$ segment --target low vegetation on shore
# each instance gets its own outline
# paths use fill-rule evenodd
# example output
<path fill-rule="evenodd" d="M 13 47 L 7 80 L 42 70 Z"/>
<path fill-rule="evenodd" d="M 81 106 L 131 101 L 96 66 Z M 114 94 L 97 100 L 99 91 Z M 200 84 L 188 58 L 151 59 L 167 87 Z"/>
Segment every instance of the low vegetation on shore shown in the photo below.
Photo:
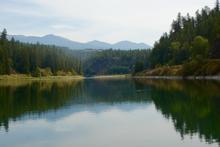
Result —
<path fill-rule="evenodd" d="M 192 76 L 220 76 L 220 60 L 207 60 L 205 61 L 194 61 L 188 62 L 182 65 L 168 66 L 157 67 L 157 68 L 150 70 L 145 70 L 141 72 L 135 74 L 134 76 L 179 76 L 183 77 Z"/>
<path fill-rule="evenodd" d="M 70 76 L 48 76 L 34 77 L 30 75 L 24 74 L 12 74 L 10 75 L 0 75 L 0 81 L 26 81 L 24 80 L 33 81 L 58 81 L 63 80 L 61 81 L 77 80 L 84 79 L 84 77 L 82 76 L 77 75 L 73 76 L 72 75 Z"/>

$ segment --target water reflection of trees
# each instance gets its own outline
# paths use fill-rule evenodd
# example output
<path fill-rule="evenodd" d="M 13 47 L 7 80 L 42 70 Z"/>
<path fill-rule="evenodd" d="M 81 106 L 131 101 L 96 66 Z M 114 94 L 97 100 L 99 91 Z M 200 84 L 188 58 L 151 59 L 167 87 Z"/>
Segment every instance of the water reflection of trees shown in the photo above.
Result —
<path fill-rule="evenodd" d="M 11 85 L 12 84 L 6 84 L 0 85 L 0 127 L 4 126 L 7 131 L 10 121 L 16 121 L 21 119 L 25 116 L 33 116 L 37 118 L 48 112 L 53 114 L 53 111 L 59 111 L 63 108 L 69 107 L 73 108 L 78 104 L 90 104 L 105 103 L 109 104 L 131 102 L 146 103 L 153 102 L 158 110 L 168 119 L 172 120 L 176 130 L 181 136 L 199 134 L 200 138 L 206 139 L 206 141 L 210 143 L 214 141 L 220 142 L 220 82 L 212 81 L 183 81 L 149 80 L 145 80 L 141 79 L 136 81 L 128 80 L 89 80 L 74 82 L 34 82 Z"/>
<path fill-rule="evenodd" d="M 64 108 L 71 107 L 78 104 L 89 104 L 106 103 L 111 104 L 125 102 L 137 102 L 148 101 L 149 97 L 147 92 L 144 93 L 143 87 L 140 87 L 141 84 L 135 84 L 130 80 L 87 80 L 83 81 L 61 82 L 32 82 L 4 83 L 0 83 L 0 127 L 3 125 L 7 132 L 9 125 L 9 121 L 16 121 L 21 119 L 25 116 L 39 118 L 43 115 L 48 112 L 53 114 L 53 111 L 59 111 Z"/>
<path fill-rule="evenodd" d="M 85 82 L 84 91 L 84 98 L 90 99 L 90 101 L 92 101 L 96 103 L 100 102 L 108 103 L 112 103 L 131 102 L 136 102 L 149 101 L 150 97 L 149 93 L 147 92 L 147 88 L 145 87 L 139 87 L 143 85 L 142 84 L 136 83 L 136 84 L 131 80 L 122 80 L 116 79 L 118 80 L 89 80 Z"/>
<path fill-rule="evenodd" d="M 147 80 L 143 81 L 142 79 L 141 83 L 152 87 L 151 96 L 154 103 L 157 109 L 160 110 L 163 115 L 167 118 L 172 120 L 176 130 L 180 133 L 183 138 L 185 134 L 186 135 L 192 135 L 198 133 L 200 138 L 205 140 L 210 143 L 215 142 L 220 143 L 220 91 L 219 93 L 220 87 L 220 82 L 214 81 L 180 81 L 158 80 Z"/>
<path fill-rule="evenodd" d="M 80 93 L 79 89 L 75 89 L 76 85 L 77 87 L 78 82 L 64 82 L 66 83 L 60 82 L 30 82 L 26 83 L 11 85 L 1 85 L 0 88 L 0 126 L 4 126 L 7 131 L 8 129 L 10 120 L 17 121 L 15 120 L 20 119 L 23 114 L 36 114 L 40 116 L 43 113 L 50 110 L 56 110 L 66 104 L 69 99 L 75 94 L 76 95 Z"/>

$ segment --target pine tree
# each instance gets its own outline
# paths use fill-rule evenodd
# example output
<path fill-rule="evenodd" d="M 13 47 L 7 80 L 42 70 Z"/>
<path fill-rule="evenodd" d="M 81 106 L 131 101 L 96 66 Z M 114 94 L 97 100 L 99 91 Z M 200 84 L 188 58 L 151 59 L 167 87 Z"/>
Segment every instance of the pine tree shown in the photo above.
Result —
<path fill-rule="evenodd" d="M 8 47 L 9 49 L 7 38 L 7 31 L 8 30 L 4 29 L 3 30 L 0 37 L 2 38 L 0 38 L 2 49 L 1 64 L 1 69 L 2 67 L 1 72 L 3 74 L 10 74 L 11 66 L 11 59 L 9 58 L 9 54 Z"/>
<path fill-rule="evenodd" d="M 215 8 L 218 13 L 219 11 L 219 7 L 220 9 L 219 4 L 220 6 L 219 0 L 216 0 L 216 4 Z"/>
<path fill-rule="evenodd" d="M 4 28 L 1 34 L 1 41 L 3 41 L 7 40 L 7 30 L 5 29 Z"/>

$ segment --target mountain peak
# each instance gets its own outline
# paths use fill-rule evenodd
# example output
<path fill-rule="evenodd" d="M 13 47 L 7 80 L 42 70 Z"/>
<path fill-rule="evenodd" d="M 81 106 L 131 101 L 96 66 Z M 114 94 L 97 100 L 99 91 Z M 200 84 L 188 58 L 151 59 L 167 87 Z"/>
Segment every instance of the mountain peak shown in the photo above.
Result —
<path fill-rule="evenodd" d="M 52 34 L 48 34 L 44 36 L 41 37 L 44 38 L 61 38 L 63 39 L 70 40 L 63 37 Z"/>
<path fill-rule="evenodd" d="M 48 34 L 42 37 L 59 37 L 53 34 Z"/>
<path fill-rule="evenodd" d="M 86 43 L 104 43 L 104 42 L 96 40 L 93 40 L 88 42 Z"/>

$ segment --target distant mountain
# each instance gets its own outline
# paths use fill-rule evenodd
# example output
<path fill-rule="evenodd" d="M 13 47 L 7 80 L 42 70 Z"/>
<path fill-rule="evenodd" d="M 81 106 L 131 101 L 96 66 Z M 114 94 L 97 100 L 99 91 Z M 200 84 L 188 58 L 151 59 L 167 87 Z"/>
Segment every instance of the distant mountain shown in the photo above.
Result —
<path fill-rule="evenodd" d="M 86 46 L 91 48 L 91 46 L 94 50 L 94 48 L 97 49 L 108 49 L 112 47 L 112 45 L 108 43 L 103 42 L 94 40 L 95 41 L 92 41 L 85 43 Z"/>
<path fill-rule="evenodd" d="M 150 48 L 150 46 L 143 43 L 136 43 L 128 41 L 121 41 L 119 42 L 115 44 L 114 43 L 112 48 L 117 49 L 124 49 L 122 50 L 131 49 L 145 49 Z"/>
<path fill-rule="evenodd" d="M 21 42 L 30 43 L 39 43 L 49 45 L 54 45 L 58 46 L 67 47 L 71 49 L 110 49 L 119 49 L 123 50 L 136 49 L 145 49 L 152 48 L 148 45 L 143 43 L 136 43 L 128 41 L 123 41 L 113 44 L 108 43 L 99 41 L 96 40 L 85 43 L 78 42 L 74 41 L 58 36 L 51 34 L 50 35 L 46 35 L 41 37 L 32 36 L 16 35 L 9 35 L 8 39 L 9 38 L 10 39 L 13 37 L 17 40 Z"/>

